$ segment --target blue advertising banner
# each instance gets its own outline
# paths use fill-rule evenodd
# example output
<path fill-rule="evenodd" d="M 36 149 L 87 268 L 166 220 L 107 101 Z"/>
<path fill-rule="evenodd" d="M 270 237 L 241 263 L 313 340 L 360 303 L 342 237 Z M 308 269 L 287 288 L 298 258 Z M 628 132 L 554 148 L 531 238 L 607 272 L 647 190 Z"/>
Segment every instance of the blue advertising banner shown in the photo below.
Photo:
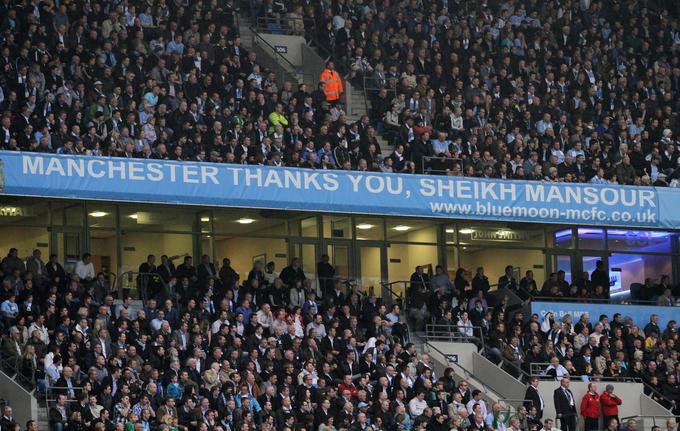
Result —
<path fill-rule="evenodd" d="M 13 195 L 215 206 L 282 209 L 330 212 L 508 221 L 610 226 L 680 228 L 680 191 L 645 187 L 493 180 L 459 177 L 386 174 L 270 167 L 260 166 L 38 154 L 0 151 L 3 178 L 2 193 Z"/>
<path fill-rule="evenodd" d="M 669 320 L 674 320 L 678 321 L 680 318 L 677 307 L 667 307 L 653 306 L 592 303 L 553 302 L 535 301 L 531 301 L 531 312 L 539 315 L 539 321 L 543 322 L 543 318 L 548 312 L 552 312 L 556 320 L 560 320 L 567 314 L 571 315 L 574 323 L 579 319 L 582 314 L 588 313 L 590 322 L 593 323 L 599 320 L 601 314 L 607 315 L 611 322 L 614 314 L 619 313 L 624 317 L 632 317 L 634 324 L 642 329 L 648 323 L 652 314 L 659 314 L 659 326 L 663 332 Z"/>

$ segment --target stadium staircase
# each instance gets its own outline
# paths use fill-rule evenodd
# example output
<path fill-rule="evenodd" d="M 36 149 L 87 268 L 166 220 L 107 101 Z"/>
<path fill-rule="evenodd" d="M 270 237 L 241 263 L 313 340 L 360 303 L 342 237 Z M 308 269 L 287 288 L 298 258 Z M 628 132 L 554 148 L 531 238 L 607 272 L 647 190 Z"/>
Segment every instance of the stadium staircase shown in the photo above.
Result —
<path fill-rule="evenodd" d="M 238 27 L 242 45 L 247 50 L 256 50 L 258 57 L 258 62 L 269 69 L 274 70 L 280 83 L 287 80 L 297 83 L 305 82 L 310 90 L 316 88 L 320 74 L 326 59 L 316 51 L 309 42 L 304 41 L 304 38 L 300 37 L 302 43 L 306 45 L 303 49 L 304 63 L 301 67 L 296 67 L 286 59 L 284 55 L 275 53 L 273 49 L 262 36 L 267 28 L 253 27 L 249 19 L 245 17 L 241 17 L 238 22 Z M 360 120 L 362 116 L 368 114 L 370 103 L 364 90 L 345 81 L 345 89 L 344 100 L 347 122 L 350 124 Z M 378 135 L 377 139 L 384 157 L 388 156 L 393 152 L 386 139 Z"/>

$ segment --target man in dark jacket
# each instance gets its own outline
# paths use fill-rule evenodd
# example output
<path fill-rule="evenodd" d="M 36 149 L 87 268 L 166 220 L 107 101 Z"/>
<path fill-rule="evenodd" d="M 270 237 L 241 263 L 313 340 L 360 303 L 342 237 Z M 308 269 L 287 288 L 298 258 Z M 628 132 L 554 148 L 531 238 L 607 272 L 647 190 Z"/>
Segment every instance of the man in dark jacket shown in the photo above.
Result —
<path fill-rule="evenodd" d="M 290 288 L 294 287 L 297 281 L 303 282 L 306 278 L 303 269 L 302 270 L 300 259 L 296 257 L 292 259 L 290 265 L 286 267 L 281 271 L 280 276 L 281 280 Z"/>
<path fill-rule="evenodd" d="M 569 387 L 569 378 L 564 377 L 561 381 L 560 387 L 554 390 L 554 404 L 557 418 L 560 419 L 561 430 L 566 431 L 575 431 L 577 417 L 575 399 Z"/>

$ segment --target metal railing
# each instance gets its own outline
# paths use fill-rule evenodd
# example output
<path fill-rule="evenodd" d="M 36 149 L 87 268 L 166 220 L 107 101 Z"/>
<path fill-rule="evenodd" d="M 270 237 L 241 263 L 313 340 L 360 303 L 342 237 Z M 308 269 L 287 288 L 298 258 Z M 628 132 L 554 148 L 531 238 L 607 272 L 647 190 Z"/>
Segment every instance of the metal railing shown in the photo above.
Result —
<path fill-rule="evenodd" d="M 284 16 L 280 18 L 268 17 L 261 16 L 256 18 L 254 28 L 257 32 L 281 35 L 298 35 L 300 36 L 307 35 L 309 29 L 313 29 L 315 26 L 315 20 L 307 18 L 297 17 L 292 17 Z"/>
<path fill-rule="evenodd" d="M 370 114 L 369 101 L 372 101 L 374 96 L 382 89 L 386 89 L 388 93 L 388 100 L 391 101 L 398 95 L 397 85 L 401 78 L 380 78 L 369 72 L 364 75 L 361 81 L 362 87 L 363 85 L 364 98 L 366 102 L 366 112 Z M 422 76 L 430 76 L 428 75 L 422 74 L 420 75 L 416 75 L 416 82 L 418 82 Z M 380 119 L 371 118 L 371 120 L 378 120 Z"/>
<path fill-rule="evenodd" d="M 408 290 L 410 286 L 410 281 L 399 280 L 397 281 L 389 282 L 385 282 L 381 283 L 384 290 L 388 293 L 390 297 L 391 303 L 396 303 L 405 308 L 408 306 Z M 399 286 L 402 289 L 398 289 Z"/>
<path fill-rule="evenodd" d="M 467 342 L 477 343 L 481 350 L 484 346 L 484 339 L 482 327 L 477 326 L 467 326 L 452 324 L 426 324 L 425 337 L 427 341 Z M 471 331 L 472 335 L 465 333 Z"/>
<path fill-rule="evenodd" d="M 663 407 L 672 411 L 675 413 L 675 409 L 680 408 L 676 402 L 660 392 L 650 385 L 644 380 L 640 378 L 640 381 L 643 385 L 643 392 L 653 400 L 659 404 Z"/>
<path fill-rule="evenodd" d="M 137 290 L 138 294 L 144 305 L 148 302 L 149 287 L 152 282 L 166 290 L 167 286 L 158 273 L 148 273 L 132 271 L 127 271 L 122 274 L 119 280 L 118 291 L 119 299 L 124 300 L 124 290 Z"/>
<path fill-rule="evenodd" d="M 397 283 L 402 283 L 400 282 L 382 282 L 381 285 L 384 293 L 387 293 L 387 295 L 383 295 L 383 301 L 387 306 L 391 306 L 394 304 L 396 304 L 403 308 L 405 307 L 404 298 L 404 294 L 401 292 L 396 292 L 392 287 Z"/>
<path fill-rule="evenodd" d="M 481 390 L 485 393 L 496 393 L 494 390 L 487 386 L 481 381 L 475 377 L 473 372 L 470 371 L 458 363 L 449 363 L 449 366 L 455 370 L 458 369 L 462 371 L 463 377 L 467 380 L 474 380 L 474 382 L 479 384 Z M 428 341 L 423 344 L 423 350 L 429 349 L 438 353 L 444 357 L 444 360 L 449 355 L 431 344 L 429 341 Z"/>
<path fill-rule="evenodd" d="M 256 17 L 254 26 L 250 29 L 260 33 L 264 33 L 282 35 L 295 35 L 304 36 L 305 40 L 318 51 L 324 61 L 334 57 L 332 52 L 328 48 L 318 43 L 317 30 L 316 25 L 317 21 L 311 18 L 289 17 L 276 18 L 270 17 Z M 320 74 L 322 69 L 319 69 Z"/>
<path fill-rule="evenodd" d="M 520 381 L 526 383 L 530 382 L 530 376 L 521 366 L 514 362 L 509 360 L 501 355 L 501 366 L 500 368 L 506 372 Z"/>
<path fill-rule="evenodd" d="M 282 81 L 290 81 L 299 84 L 303 79 L 302 73 L 298 69 L 273 46 L 262 37 L 254 27 L 249 27 L 253 34 L 253 49 L 257 49 L 261 50 L 261 54 L 272 56 L 274 61 L 262 65 L 265 66 L 276 74 L 278 79 Z M 263 58 L 258 61 L 262 63 Z"/>
<path fill-rule="evenodd" d="M 373 101 L 381 89 L 385 89 L 387 92 L 387 100 L 392 101 L 397 95 L 397 87 L 392 85 L 391 79 L 383 79 L 376 76 L 373 74 L 369 73 L 364 75 L 362 81 L 366 112 L 370 115 Z M 371 106 L 368 105 L 370 101 Z M 396 81 L 393 83 L 396 85 Z M 373 117 L 372 120 L 376 120 Z"/>
<path fill-rule="evenodd" d="M 336 283 L 340 283 L 344 286 L 345 290 L 345 294 L 346 300 L 352 292 L 357 290 L 361 292 L 362 288 L 357 280 L 353 278 L 335 277 L 318 277 L 314 280 L 324 300 L 328 299 L 324 296 L 330 292 L 334 289 Z"/>
<path fill-rule="evenodd" d="M 36 390 L 37 386 L 36 375 L 36 369 L 32 369 L 31 376 L 29 377 L 24 375 L 20 367 L 22 357 L 18 357 L 15 361 L 11 361 L 4 358 L 0 358 L 0 366 L 5 373 L 18 384 L 28 391 L 32 393 Z"/>
<path fill-rule="evenodd" d="M 546 374 L 547 370 L 551 364 L 549 363 L 529 363 L 529 377 L 537 377 L 543 380 L 555 380 L 559 378 L 555 377 Z M 620 376 L 607 376 L 589 375 L 588 379 L 592 381 L 609 382 L 623 382 L 642 383 L 646 385 L 643 379 L 638 377 Z M 579 378 L 583 376 L 580 374 L 567 374 L 572 378 Z M 649 387 L 650 390 L 654 391 L 653 387 Z M 661 397 L 661 394 L 657 392 Z"/>
<path fill-rule="evenodd" d="M 656 305 L 656 301 L 640 300 L 634 300 L 622 298 L 601 299 L 595 298 L 584 298 L 562 297 L 531 296 L 532 301 L 564 302 L 589 303 L 604 304 L 631 305 Z"/>
<path fill-rule="evenodd" d="M 528 402 L 532 402 L 532 400 L 526 399 L 503 398 L 502 398 L 498 399 L 499 403 L 507 405 L 517 409 L 523 404 Z"/>
<path fill-rule="evenodd" d="M 423 173 L 438 175 L 443 175 L 454 169 L 455 165 L 459 165 L 461 176 L 463 172 L 463 159 L 451 157 L 437 156 L 423 156 L 421 160 L 421 168 Z"/>

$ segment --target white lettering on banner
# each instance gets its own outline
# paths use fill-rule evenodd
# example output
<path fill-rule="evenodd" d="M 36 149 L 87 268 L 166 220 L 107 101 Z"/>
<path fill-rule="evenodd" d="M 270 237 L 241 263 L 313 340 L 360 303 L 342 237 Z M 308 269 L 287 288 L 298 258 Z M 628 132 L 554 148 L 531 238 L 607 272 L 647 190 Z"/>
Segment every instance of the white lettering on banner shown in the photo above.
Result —
<path fill-rule="evenodd" d="M 209 178 L 213 184 L 218 185 L 219 183 L 218 178 L 217 180 L 218 171 L 217 167 L 211 166 L 201 166 L 201 183 L 206 185 Z"/>
<path fill-rule="evenodd" d="M 205 202 L 214 199 L 227 206 L 234 200 L 228 197 L 234 192 L 241 205 L 259 206 L 259 202 L 286 197 L 291 208 L 333 211 L 332 202 L 343 202 L 342 210 L 372 208 L 379 214 L 383 207 L 402 215 L 517 220 L 539 219 L 546 222 L 657 226 L 661 218 L 657 195 L 660 191 L 654 188 L 584 185 L 564 186 L 558 184 L 516 181 L 499 181 L 454 177 L 401 176 L 366 173 L 235 165 L 218 165 L 207 163 L 182 163 L 111 158 L 32 155 L 0 152 L 7 173 L 7 166 L 15 167 L 18 175 L 51 177 L 48 182 L 34 183 L 57 194 L 67 186 L 79 193 L 95 189 L 126 199 L 126 195 L 157 194 L 161 202 L 167 198 L 163 191 L 155 191 L 158 182 L 172 183 L 175 189 L 191 195 Z M 304 191 L 341 192 L 343 201 L 336 196 L 320 193 L 311 201 L 292 195 Z M 81 178 L 90 181 L 70 183 L 51 182 L 58 177 L 66 179 Z M 222 185 L 225 187 L 212 189 L 191 187 L 195 185 Z M 19 157 L 23 158 L 21 163 L 7 164 Z M 19 189 L 27 186 L 23 184 L 13 186 Z"/>
<path fill-rule="evenodd" d="M 199 182 L 198 175 L 198 171 L 195 166 L 187 165 L 183 171 L 183 179 L 184 183 L 191 184 L 198 184 Z"/>
<path fill-rule="evenodd" d="M 608 206 L 624 205 L 628 207 L 647 206 L 653 208 L 657 207 L 654 201 L 654 191 L 634 188 L 616 187 L 617 188 L 603 186 L 595 187 L 562 187 L 553 185 L 535 184 L 525 184 L 526 195 L 526 201 L 535 202 L 555 203 L 564 204 L 578 204 L 595 205 L 600 204 Z"/>
<path fill-rule="evenodd" d="M 54 158 L 49 161 L 46 171 L 45 169 L 45 175 L 51 175 L 52 173 L 56 173 L 60 175 L 61 176 L 66 176 L 65 172 L 62 165 L 59 161 L 58 159 Z"/>
<path fill-rule="evenodd" d="M 105 176 L 107 174 L 102 170 L 95 172 L 95 169 L 94 171 L 95 162 L 98 162 L 95 164 L 99 165 L 100 168 L 104 166 L 105 164 L 103 161 L 99 160 L 95 160 L 91 163 L 87 164 L 88 175 L 94 178 L 101 178 Z"/>
<path fill-rule="evenodd" d="M 170 169 L 170 181 L 172 182 L 176 182 L 177 174 L 176 176 L 176 171 L 179 166 L 174 164 L 171 164 L 169 165 Z"/>
<path fill-rule="evenodd" d="M 420 192 L 422 196 L 429 197 L 435 196 L 442 197 L 465 199 L 498 200 L 513 201 L 517 199 L 517 185 L 510 182 L 496 182 L 496 183 L 480 181 L 442 179 L 429 179 L 425 178 L 420 180 Z"/>
<path fill-rule="evenodd" d="M 162 164 L 158 163 L 149 163 L 147 167 L 150 172 L 147 176 L 147 178 L 151 181 L 158 182 L 163 180 Z"/>
<path fill-rule="evenodd" d="M 275 171 L 271 170 L 268 174 L 265 180 L 265 187 L 269 187 L 273 184 L 280 188 L 283 188 L 283 183 L 282 183 L 280 178 Z"/>
<path fill-rule="evenodd" d="M 332 173 L 326 173 L 325 176 L 326 183 L 325 188 L 328 191 L 337 191 L 339 188 L 339 183 L 337 175 Z"/>
<path fill-rule="evenodd" d="M 105 178 L 117 180 L 146 181 L 158 182 L 162 181 L 181 182 L 188 184 L 220 184 L 218 175 L 220 170 L 215 166 L 184 164 L 175 164 L 155 162 L 146 163 L 141 161 L 116 159 L 105 160 L 85 157 L 71 158 L 49 157 L 47 162 L 43 156 L 22 156 L 22 171 L 24 175 L 42 175 L 49 176 L 56 175 L 64 177 L 74 177 L 100 179 Z"/>
<path fill-rule="evenodd" d="M 84 177 L 85 173 L 84 163 L 77 164 L 75 159 L 69 159 L 67 164 L 67 168 L 68 176 L 70 177 L 74 176 L 74 171 L 76 176 Z"/>
<path fill-rule="evenodd" d="M 355 193 L 359 191 L 359 184 L 361 181 L 362 177 L 358 175 L 354 175 L 350 174 L 347 176 L 352 184 L 353 190 Z"/>
<path fill-rule="evenodd" d="M 23 169 L 22 170 L 24 175 L 28 174 L 35 175 L 44 175 L 44 159 L 41 157 L 32 157 L 24 156 L 22 165 Z"/>
<path fill-rule="evenodd" d="M 397 195 L 401 194 L 403 191 L 403 181 L 401 177 L 371 175 L 365 176 L 353 175 L 349 175 L 350 182 L 352 183 L 353 190 L 355 193 L 359 191 L 360 183 L 363 181 L 365 185 L 365 190 L 370 193 L 377 194 L 381 194 L 386 192 L 390 194 Z"/>
<path fill-rule="evenodd" d="M 143 173 L 144 167 L 141 163 L 137 162 L 130 162 L 129 167 L 129 179 L 134 180 L 141 181 L 145 179 L 145 177 L 141 174 Z"/>
<path fill-rule="evenodd" d="M 226 168 L 232 172 L 232 181 L 234 186 L 244 185 L 248 187 L 277 187 L 281 189 L 311 190 L 324 191 L 337 191 L 340 187 L 340 183 L 337 174 L 326 172 L 322 173 L 311 171 L 297 171 L 279 170 L 271 169 L 267 171 L 265 177 L 262 168 L 243 168 L 230 167 Z"/>

